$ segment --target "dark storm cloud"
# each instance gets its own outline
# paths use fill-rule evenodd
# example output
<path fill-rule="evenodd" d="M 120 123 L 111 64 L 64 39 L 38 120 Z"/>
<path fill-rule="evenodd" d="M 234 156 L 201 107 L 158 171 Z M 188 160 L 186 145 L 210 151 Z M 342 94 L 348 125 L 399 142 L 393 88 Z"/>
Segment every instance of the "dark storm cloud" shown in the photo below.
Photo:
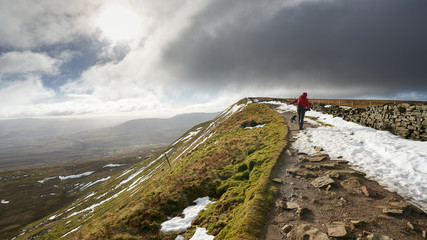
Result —
<path fill-rule="evenodd" d="M 427 1 L 417 0 L 346 0 L 324 1 L 303 1 L 298 4 L 279 4 L 274 1 L 235 1 L 224 0 L 215 2 L 193 19 L 193 25 L 183 32 L 179 39 L 167 48 L 164 57 L 165 65 L 180 78 L 189 80 L 196 84 L 206 84 L 210 86 L 220 86 L 230 81 L 236 83 L 261 83 L 265 85 L 296 86 L 300 84 L 315 86 L 358 89 L 365 88 L 376 91 L 380 94 L 391 94 L 400 91 L 427 91 L 427 33 L 426 29 L 427 17 Z M 357 95 L 364 94 L 363 91 L 353 93 Z"/>

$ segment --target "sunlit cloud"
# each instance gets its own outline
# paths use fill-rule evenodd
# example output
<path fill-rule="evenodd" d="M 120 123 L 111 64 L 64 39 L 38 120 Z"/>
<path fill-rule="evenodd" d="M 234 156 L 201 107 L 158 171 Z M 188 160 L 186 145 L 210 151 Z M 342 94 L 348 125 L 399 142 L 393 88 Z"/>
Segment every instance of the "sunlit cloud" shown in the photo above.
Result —
<path fill-rule="evenodd" d="M 44 54 L 40 53 L 36 53 L 28 51 L 20 52 L 12 51 L 14 52 L 8 52 L 0 55 L 0 76 L 8 74 L 24 74 L 31 73 L 54 74 L 59 74 L 58 68 L 62 61 L 52 58 Z"/>
<path fill-rule="evenodd" d="M 27 105 L 39 101 L 52 99 L 55 95 L 54 91 L 44 86 L 42 80 L 36 76 L 28 75 L 24 78 L 26 79 L 4 82 L 0 83 L 0 102 L 2 103 L 0 106 L 0 111 L 5 115 L 11 114 L 10 110 L 18 107 Z"/>
<path fill-rule="evenodd" d="M 424 66 L 427 61 L 426 32 L 422 30 L 426 18 L 427 2 L 391 0 L 368 1 L 272 0 L 265 1 L 187 0 L 172 1 L 126 0 L 74 0 L 67 2 L 52 0 L 40 0 L 35 4 L 26 0 L 0 1 L 0 99 L 7 103 L 0 107 L 0 117 L 89 115 L 94 114 L 137 114 L 141 116 L 164 116 L 180 112 L 199 111 L 219 111 L 241 98 L 252 96 L 279 97 L 297 97 L 304 91 L 312 98 L 384 98 L 426 100 L 426 85 L 427 71 Z"/>

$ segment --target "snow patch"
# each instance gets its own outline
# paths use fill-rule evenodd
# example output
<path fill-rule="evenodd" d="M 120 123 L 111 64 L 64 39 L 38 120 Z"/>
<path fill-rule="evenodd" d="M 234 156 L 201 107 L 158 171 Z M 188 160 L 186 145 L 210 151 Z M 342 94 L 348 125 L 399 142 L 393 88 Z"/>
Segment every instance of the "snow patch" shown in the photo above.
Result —
<path fill-rule="evenodd" d="M 83 190 L 92 186 L 100 182 L 106 181 L 111 178 L 111 176 L 107 176 L 109 177 L 99 179 L 94 182 L 90 182 L 85 185 L 84 186 L 79 189 L 82 190 Z"/>
<path fill-rule="evenodd" d="M 197 131 L 193 131 L 189 133 L 188 134 L 188 135 L 182 139 L 182 141 L 186 142 L 192 138 L 192 137 L 196 135 L 201 131 L 199 130 L 195 130 Z"/>
<path fill-rule="evenodd" d="M 265 126 L 265 124 L 260 124 L 262 125 L 258 125 L 251 127 L 245 127 L 245 129 L 252 129 L 257 128 L 261 128 Z"/>
<path fill-rule="evenodd" d="M 92 212 L 99 206 L 105 203 L 106 202 L 110 201 L 111 199 L 115 198 L 121 194 L 121 193 L 125 191 L 125 189 L 121 191 L 106 199 L 98 203 L 94 204 L 91 206 L 79 211 L 75 212 L 71 214 L 66 218 L 68 218 L 72 217 L 81 213 L 89 211 Z"/>
<path fill-rule="evenodd" d="M 88 176 L 94 173 L 94 171 L 87 171 L 89 172 L 85 172 L 80 174 L 75 175 L 63 176 L 59 176 L 59 178 L 62 182 L 62 180 L 70 179 L 79 178 L 83 177 Z"/>
<path fill-rule="evenodd" d="M 207 204 L 212 203 L 209 199 L 208 195 L 207 197 L 199 198 L 194 201 L 197 204 L 194 206 L 190 206 L 185 209 L 184 208 L 183 215 L 184 213 L 184 218 L 180 217 L 175 217 L 169 220 L 162 223 L 161 226 L 161 231 L 164 232 L 170 232 L 177 231 L 182 232 L 186 231 L 189 226 L 191 226 L 191 222 L 196 218 L 199 212 L 205 208 Z"/>
<path fill-rule="evenodd" d="M 157 158 L 157 159 L 149 163 L 145 166 L 140 169 L 124 180 L 123 180 L 117 185 L 116 186 L 114 189 L 116 189 L 123 185 L 124 184 L 130 181 L 141 173 L 147 168 L 153 164 L 158 159 L 160 158 Z"/>
<path fill-rule="evenodd" d="M 41 180 L 37 181 L 38 182 L 43 184 L 45 181 L 51 180 L 57 178 L 57 176 L 53 176 L 55 177 L 47 177 Z"/>
<path fill-rule="evenodd" d="M 131 169 L 129 169 L 123 172 L 120 176 L 115 179 L 117 179 L 125 175 L 135 169 L 133 168 Z"/>
<path fill-rule="evenodd" d="M 97 193 L 93 192 L 91 193 L 84 198 L 83 200 L 85 200 L 95 195 Z"/>
<path fill-rule="evenodd" d="M 192 238 L 189 239 L 192 240 L 213 240 L 214 238 L 214 236 L 210 235 L 207 234 L 207 230 L 208 229 L 204 228 L 197 227 L 196 231 Z"/>
<path fill-rule="evenodd" d="M 126 164 L 108 164 L 104 166 L 103 167 L 103 168 L 107 168 L 108 167 L 110 168 L 123 166 Z"/>
<path fill-rule="evenodd" d="M 78 230 L 81 226 L 80 226 L 76 228 L 61 236 L 61 238 L 63 238 L 72 233 Z"/>

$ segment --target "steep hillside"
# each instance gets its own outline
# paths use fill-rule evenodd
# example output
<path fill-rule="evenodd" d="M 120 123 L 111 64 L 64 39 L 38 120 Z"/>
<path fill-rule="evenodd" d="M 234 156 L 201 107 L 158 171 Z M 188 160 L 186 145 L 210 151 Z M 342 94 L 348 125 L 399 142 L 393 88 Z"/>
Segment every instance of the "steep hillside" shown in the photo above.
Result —
<path fill-rule="evenodd" d="M 16 239 L 25 239 L 38 237 L 38 239 L 53 239 L 63 237 L 74 239 L 175 239 L 177 232 L 164 233 L 160 231 L 161 223 L 179 214 L 197 198 L 209 196 L 214 203 L 210 204 L 193 223 L 208 229 L 208 233 L 219 239 L 259 239 L 264 234 L 262 228 L 273 200 L 270 178 L 271 171 L 279 155 L 286 144 L 287 128 L 283 119 L 275 112 L 263 104 L 250 104 L 243 100 L 229 108 L 212 121 L 195 126 L 175 142 L 164 152 L 150 159 L 143 161 L 102 183 L 102 187 L 86 192 L 86 196 L 73 203 L 69 208 L 63 209 L 48 217 L 26 227 Z M 195 230 L 194 226 L 182 234 L 187 238 L 191 237 Z M 170 168 L 163 154 L 167 154 L 171 166 Z"/>

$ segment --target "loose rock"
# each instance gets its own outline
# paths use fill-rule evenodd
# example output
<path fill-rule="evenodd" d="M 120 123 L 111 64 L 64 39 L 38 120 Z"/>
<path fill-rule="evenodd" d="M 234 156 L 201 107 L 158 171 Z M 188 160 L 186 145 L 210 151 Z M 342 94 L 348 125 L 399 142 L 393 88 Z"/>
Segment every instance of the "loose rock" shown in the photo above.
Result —
<path fill-rule="evenodd" d="M 316 240 L 329 240 L 328 236 L 324 233 L 319 230 L 320 229 L 315 228 L 308 224 L 304 224 L 299 226 L 295 228 L 287 234 L 287 238 L 291 240 L 311 239 Z"/>
<path fill-rule="evenodd" d="M 292 229 L 293 227 L 290 225 L 286 225 L 282 227 L 281 230 L 285 233 L 289 233 Z"/>
<path fill-rule="evenodd" d="M 340 175 L 338 171 L 336 170 L 331 170 L 326 173 L 332 178 L 335 178 L 336 179 L 340 178 Z"/>
<path fill-rule="evenodd" d="M 300 177 L 309 178 L 313 178 L 317 176 L 313 173 L 307 170 L 298 168 L 290 168 L 292 169 L 288 169 L 287 172 L 293 175 L 302 176 Z"/>
<path fill-rule="evenodd" d="M 393 239 L 387 236 L 379 234 L 371 234 L 367 236 L 367 239 L 370 240 L 393 240 Z"/>
<path fill-rule="evenodd" d="M 298 209 L 300 208 L 299 204 L 298 204 L 295 202 L 287 202 L 286 205 L 286 209 L 291 210 Z"/>
<path fill-rule="evenodd" d="M 399 208 L 391 207 L 386 207 L 384 208 L 383 209 L 383 213 L 393 215 L 399 215 L 403 214 L 403 209 Z"/>
<path fill-rule="evenodd" d="M 411 222 L 407 222 L 407 225 L 409 229 L 414 230 L 415 228 Z"/>
<path fill-rule="evenodd" d="M 349 222 L 353 224 L 353 226 L 358 227 L 363 225 L 364 223 L 365 225 L 365 222 L 360 220 L 352 220 Z"/>
<path fill-rule="evenodd" d="M 383 208 L 383 213 L 391 215 L 399 215 L 403 214 L 406 209 L 409 205 L 407 203 L 403 202 L 389 202 L 390 206 L 387 206 Z"/>
<path fill-rule="evenodd" d="M 310 183 L 315 187 L 320 188 L 328 186 L 329 184 L 333 184 L 334 182 L 334 180 L 332 179 L 327 175 L 322 177 L 317 178 Z"/>
<path fill-rule="evenodd" d="M 328 225 L 328 235 L 331 237 L 343 237 L 347 236 L 348 232 L 347 232 L 345 223 L 343 222 L 335 222 L 333 223 Z"/>
<path fill-rule="evenodd" d="M 315 146 L 314 149 L 319 152 L 325 150 L 323 148 L 319 146 Z"/>
<path fill-rule="evenodd" d="M 279 178 L 274 178 L 270 180 L 273 181 L 275 183 L 281 184 L 282 182 L 283 181 Z"/>
<path fill-rule="evenodd" d="M 341 181 L 341 186 L 348 190 L 359 190 L 362 186 L 358 180 L 359 179 L 354 177 L 352 178 L 347 179 L 342 182 Z"/>
<path fill-rule="evenodd" d="M 376 195 L 372 190 L 367 188 L 366 186 L 362 186 L 361 189 L 365 196 L 372 197 L 376 196 Z"/>

